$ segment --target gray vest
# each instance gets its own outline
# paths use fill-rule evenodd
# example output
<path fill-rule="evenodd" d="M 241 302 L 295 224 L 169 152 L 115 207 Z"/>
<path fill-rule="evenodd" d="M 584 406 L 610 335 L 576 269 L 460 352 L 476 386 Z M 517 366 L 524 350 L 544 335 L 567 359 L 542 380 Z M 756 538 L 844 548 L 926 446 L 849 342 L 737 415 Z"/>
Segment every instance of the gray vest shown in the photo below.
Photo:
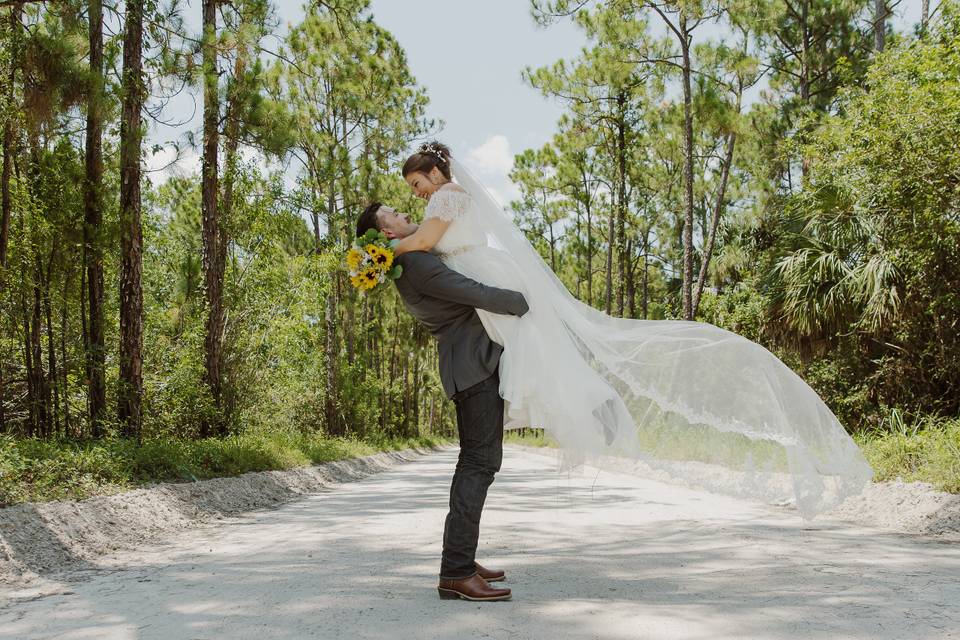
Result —
<path fill-rule="evenodd" d="M 397 257 L 397 263 L 403 267 L 403 275 L 394 282 L 400 295 L 411 314 L 419 320 L 437 340 L 441 381 L 447 397 L 489 378 L 497 369 L 503 348 L 489 338 L 475 310 L 480 309 L 499 314 L 522 316 L 529 309 L 523 295 L 518 292 L 486 286 L 450 269 L 437 256 L 424 252 L 411 252 Z"/>

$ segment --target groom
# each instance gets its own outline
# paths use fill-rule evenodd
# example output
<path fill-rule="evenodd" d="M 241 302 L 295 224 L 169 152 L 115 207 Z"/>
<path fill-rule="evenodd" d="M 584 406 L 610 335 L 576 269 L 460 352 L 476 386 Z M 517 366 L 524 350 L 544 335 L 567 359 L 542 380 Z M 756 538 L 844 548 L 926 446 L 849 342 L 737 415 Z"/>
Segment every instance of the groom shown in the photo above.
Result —
<path fill-rule="evenodd" d="M 497 314 L 523 316 L 529 308 L 521 293 L 486 286 L 448 268 L 435 255 L 424 252 L 410 252 L 396 257 L 403 270 L 402 276 L 394 282 L 408 310 L 427 328 L 437 341 L 441 382 L 446 393 L 456 404 L 460 452 L 450 491 L 449 511 L 445 521 L 442 558 L 438 591 L 441 598 L 485 601 L 510 599 L 511 589 L 493 588 L 487 583 L 505 579 L 504 572 L 485 569 L 475 562 L 480 519 L 488 488 L 501 468 L 504 402 L 499 393 L 498 363 L 503 348 L 489 338 L 475 310 L 479 308 Z M 377 228 L 390 238 L 403 239 L 419 228 L 407 216 L 375 201 L 358 217 L 357 237 Z"/>

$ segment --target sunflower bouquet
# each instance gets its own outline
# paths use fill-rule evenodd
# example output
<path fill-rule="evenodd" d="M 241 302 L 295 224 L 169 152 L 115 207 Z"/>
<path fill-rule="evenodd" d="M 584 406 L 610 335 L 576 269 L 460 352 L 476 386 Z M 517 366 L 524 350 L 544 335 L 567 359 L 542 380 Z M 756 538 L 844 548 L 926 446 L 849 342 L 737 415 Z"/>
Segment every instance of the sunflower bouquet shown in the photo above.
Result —
<path fill-rule="evenodd" d="M 372 229 L 354 241 L 354 245 L 347 251 L 346 260 L 351 284 L 362 293 L 369 291 L 388 280 L 394 280 L 400 277 L 402 273 L 402 266 L 394 263 L 394 254 L 387 238 L 382 232 Z"/>

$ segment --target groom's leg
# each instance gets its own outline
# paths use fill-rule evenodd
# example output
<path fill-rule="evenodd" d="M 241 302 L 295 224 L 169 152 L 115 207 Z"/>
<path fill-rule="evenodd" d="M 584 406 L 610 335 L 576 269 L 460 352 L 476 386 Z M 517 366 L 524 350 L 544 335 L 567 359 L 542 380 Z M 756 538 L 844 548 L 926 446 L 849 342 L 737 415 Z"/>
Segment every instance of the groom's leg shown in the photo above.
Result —
<path fill-rule="evenodd" d="M 502 463 L 503 421 L 504 402 L 499 393 L 499 377 L 495 374 L 486 380 L 455 395 L 460 443 L 460 454 L 451 486 L 449 509 L 444 530 L 442 560 L 440 574 L 441 579 L 460 579 L 472 576 L 476 571 L 474 563 L 479 534 L 479 523 L 487 491 Z"/>

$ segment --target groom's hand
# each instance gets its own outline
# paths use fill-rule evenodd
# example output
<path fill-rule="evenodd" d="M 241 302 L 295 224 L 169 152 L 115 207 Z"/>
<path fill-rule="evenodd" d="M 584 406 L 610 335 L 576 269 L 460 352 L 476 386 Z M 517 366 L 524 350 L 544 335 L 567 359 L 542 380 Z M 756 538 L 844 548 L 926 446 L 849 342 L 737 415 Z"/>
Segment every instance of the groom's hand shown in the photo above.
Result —
<path fill-rule="evenodd" d="M 522 293 L 516 292 L 516 300 L 514 314 L 518 317 L 522 317 L 529 311 L 529 307 L 527 302 L 525 298 Z"/>

